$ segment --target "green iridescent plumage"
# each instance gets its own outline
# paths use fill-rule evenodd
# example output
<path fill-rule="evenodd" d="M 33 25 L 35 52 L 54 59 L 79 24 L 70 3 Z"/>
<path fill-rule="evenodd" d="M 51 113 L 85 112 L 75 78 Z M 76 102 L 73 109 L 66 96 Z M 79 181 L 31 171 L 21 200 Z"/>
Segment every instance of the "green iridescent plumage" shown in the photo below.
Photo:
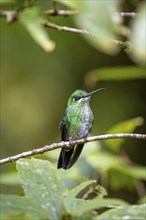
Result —
<path fill-rule="evenodd" d="M 85 92 L 87 91 L 80 90 L 76 90 L 70 97 L 68 101 L 67 108 L 65 112 L 62 120 L 60 124 L 61 136 L 61 140 L 64 141 L 70 141 L 78 139 L 87 137 L 91 130 L 93 122 L 93 114 L 90 108 L 89 102 L 90 100 L 91 95 L 95 93 L 104 89 L 103 87 L 102 89 L 96 90 L 90 93 Z M 72 146 L 69 148 L 62 148 L 60 154 L 57 168 L 60 169 L 58 168 L 68 169 L 72 167 L 73 165 L 77 160 L 83 148 L 84 144 L 80 144 L 78 145 Z"/>

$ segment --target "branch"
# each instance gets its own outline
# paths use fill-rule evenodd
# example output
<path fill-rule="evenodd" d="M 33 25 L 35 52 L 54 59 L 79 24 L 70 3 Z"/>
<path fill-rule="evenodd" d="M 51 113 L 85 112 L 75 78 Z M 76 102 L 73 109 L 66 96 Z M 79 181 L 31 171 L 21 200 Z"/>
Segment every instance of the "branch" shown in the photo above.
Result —
<path fill-rule="evenodd" d="M 65 26 L 61 26 L 51 22 L 44 21 L 43 23 L 44 27 L 47 27 L 55 29 L 59 31 L 71 32 L 76 33 L 86 34 L 90 34 L 90 32 L 86 31 L 88 30 L 73 28 Z"/>
<path fill-rule="evenodd" d="M 77 10 L 64 10 L 58 9 L 54 10 L 56 9 L 52 10 L 54 9 L 50 10 L 52 9 L 45 11 L 45 14 L 51 16 L 61 16 L 66 17 L 75 15 L 79 13 L 79 11 Z M 138 14 L 135 12 L 116 12 L 116 15 L 120 15 L 122 17 L 134 17 Z"/>
<path fill-rule="evenodd" d="M 80 13 L 76 10 L 65 10 L 57 9 L 55 5 L 56 5 L 56 2 L 54 2 L 54 9 L 51 10 L 51 9 L 44 12 L 46 15 L 53 16 L 62 16 L 66 17 L 76 15 L 74 14 Z M 7 22 L 8 23 L 12 23 L 17 20 L 18 15 L 18 11 L 16 10 L 11 10 L 13 11 L 7 10 L 0 10 L 0 17 L 5 17 Z M 135 12 L 117 12 L 114 14 L 120 15 L 122 17 L 134 17 L 138 14 Z M 87 32 L 89 33 L 88 30 Z M 80 33 L 82 32 L 77 32 Z M 84 30 L 83 31 L 84 33 Z"/>
<path fill-rule="evenodd" d="M 61 16 L 65 17 L 72 16 L 78 13 L 78 11 L 76 10 L 49 10 L 45 12 L 46 15 L 53 16 Z"/>
<path fill-rule="evenodd" d="M 41 154 L 45 152 L 50 151 L 55 149 L 64 147 L 68 148 L 73 145 L 78 144 L 90 142 L 98 140 L 114 139 L 119 138 L 128 138 L 141 139 L 146 140 L 146 134 L 136 134 L 124 133 L 120 133 L 118 134 L 110 134 L 94 136 L 77 140 L 69 142 L 69 141 L 66 142 L 54 143 L 50 145 L 47 145 L 41 148 L 35 149 L 25 152 L 23 152 L 19 154 L 5 158 L 0 160 L 0 165 L 3 164 L 15 161 L 21 158 L 23 158 L 34 155 Z"/>
<path fill-rule="evenodd" d="M 79 29 L 66 26 L 57 25 L 57 24 L 51 22 L 45 21 L 43 23 L 44 27 L 46 27 L 54 29 L 60 31 L 75 33 L 84 34 L 95 36 L 97 35 L 94 33 L 92 33 L 84 29 Z M 126 42 L 119 40 L 113 40 L 115 39 L 111 40 L 116 44 L 124 48 L 124 50 L 127 54 L 130 50 L 130 48 L 131 46 L 129 41 L 124 41 Z"/>
<path fill-rule="evenodd" d="M 77 10 L 59 10 L 61 9 L 57 10 L 58 9 L 54 10 L 49 10 L 45 12 L 46 15 L 53 16 L 61 16 L 66 17 L 75 15 L 79 13 L 79 11 Z M 135 12 L 116 12 L 116 15 L 120 15 L 122 17 L 134 17 L 138 14 Z"/>
<path fill-rule="evenodd" d="M 79 29 L 65 26 L 61 26 L 51 22 L 45 21 L 44 21 L 42 25 L 45 27 L 51 28 L 56 30 L 61 31 L 75 33 L 91 35 L 97 35 L 94 33 L 92 33 L 84 29 Z M 17 20 L 18 14 L 18 12 L 16 11 L 0 11 L 0 16 L 5 17 L 7 22 L 8 23 L 12 23 Z M 74 11 L 66 10 L 48 10 L 50 11 L 46 11 L 45 13 L 51 16 L 70 16 L 78 12 Z M 130 50 L 130 42 L 127 41 L 125 42 L 113 39 L 112 41 L 116 44 L 125 48 L 124 51 L 128 53 Z M 135 12 L 120 12 L 122 17 L 131 14 L 134 16 L 135 15 L 137 15 L 133 13 Z M 124 14 L 125 13 L 127 14 Z"/>
<path fill-rule="evenodd" d="M 135 12 L 117 12 L 117 14 L 118 14 L 122 17 L 134 17 L 138 14 Z"/>
<path fill-rule="evenodd" d="M 0 17 L 5 17 L 6 18 L 6 22 L 8 23 L 12 23 L 17 20 L 18 12 L 19 11 L 10 11 L 0 10 Z"/>

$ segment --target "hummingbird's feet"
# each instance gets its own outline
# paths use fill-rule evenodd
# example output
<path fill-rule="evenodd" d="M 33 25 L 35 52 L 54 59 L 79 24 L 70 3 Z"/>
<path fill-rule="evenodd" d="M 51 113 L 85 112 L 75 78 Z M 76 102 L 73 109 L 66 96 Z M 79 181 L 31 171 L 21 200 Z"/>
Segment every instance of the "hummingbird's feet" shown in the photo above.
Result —
<path fill-rule="evenodd" d="M 69 140 L 69 142 L 70 146 L 74 146 L 75 145 L 73 140 Z"/>
<path fill-rule="evenodd" d="M 84 137 L 84 140 L 86 144 L 87 142 L 87 137 L 88 136 Z"/>

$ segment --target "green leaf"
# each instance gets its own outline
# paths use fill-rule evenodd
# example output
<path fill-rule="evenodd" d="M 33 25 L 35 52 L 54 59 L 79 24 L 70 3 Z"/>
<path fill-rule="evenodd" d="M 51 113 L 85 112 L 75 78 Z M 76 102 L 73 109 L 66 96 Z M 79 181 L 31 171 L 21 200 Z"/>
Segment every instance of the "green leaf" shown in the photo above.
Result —
<path fill-rule="evenodd" d="M 1 195 L 0 203 L 1 211 L 1 215 L 3 215 L 16 214 L 31 213 L 33 217 L 34 212 L 35 213 L 34 217 L 38 215 L 39 213 L 38 214 L 39 209 L 38 212 L 34 207 L 34 206 L 30 204 L 28 199 L 24 197 L 22 197 L 15 195 Z"/>
<path fill-rule="evenodd" d="M 98 208 L 110 206 L 115 205 L 126 205 L 127 203 L 121 200 L 115 199 L 103 199 L 103 196 L 99 193 L 100 197 L 97 197 L 93 200 L 83 200 L 75 199 L 75 198 L 69 201 L 68 198 L 66 200 L 66 206 L 68 209 L 69 215 L 72 214 L 72 216 L 77 217 L 83 217 L 80 219 L 89 219 L 86 217 L 93 216 L 91 212 L 94 208 Z M 16 196 L 10 195 L 2 195 L 1 198 L 1 207 L 2 213 L 1 211 L 2 216 L 8 215 L 10 214 L 14 214 L 31 213 L 31 214 L 33 217 L 33 219 L 42 219 L 41 215 L 40 217 L 39 208 L 38 210 L 32 205 L 30 205 L 29 200 L 23 197 Z M 73 206 L 71 207 L 70 208 L 68 202 L 71 202 L 72 200 L 72 205 L 71 203 L 69 204 Z M 64 216 L 67 215 L 67 212 L 64 212 Z M 63 215 L 63 210 L 61 212 Z"/>
<path fill-rule="evenodd" d="M 1 183 L 1 184 L 12 185 L 16 184 L 20 184 L 20 176 L 19 178 L 18 173 L 14 172 L 13 173 L 12 171 L 7 173 L 3 173 L 0 175 Z"/>
<path fill-rule="evenodd" d="M 113 154 L 99 151 L 100 152 L 96 152 L 95 150 L 94 154 L 92 151 L 92 154 L 85 158 L 86 160 L 94 169 L 98 169 L 99 171 L 99 172 L 103 173 L 107 172 L 107 170 L 114 167 L 115 166 L 116 168 L 117 160 L 117 159 Z"/>
<path fill-rule="evenodd" d="M 90 213 L 95 209 L 100 209 L 105 207 L 106 208 L 110 208 L 112 206 L 116 206 L 127 205 L 128 203 L 122 200 L 118 199 L 113 199 L 99 198 L 97 197 L 91 200 L 84 200 L 74 199 L 74 201 L 72 204 L 70 200 L 70 203 L 67 203 L 66 201 L 66 207 L 68 211 L 73 213 L 73 216 L 78 216 L 76 217 L 82 216 L 86 213 Z"/>
<path fill-rule="evenodd" d="M 94 168 L 98 169 L 101 173 L 106 172 L 109 170 L 114 170 L 119 171 L 119 172 L 127 175 L 133 178 L 141 179 L 146 181 L 145 168 L 144 166 L 128 166 L 128 165 L 124 163 L 124 159 L 122 162 L 122 159 L 117 156 L 114 155 L 110 153 L 102 152 L 95 153 L 97 152 L 93 153 L 95 154 L 90 155 L 86 158 L 87 162 Z M 98 161 L 97 159 L 98 157 Z M 119 175 L 121 175 L 120 173 Z"/>
<path fill-rule="evenodd" d="M 107 132 L 108 133 L 114 134 L 119 133 L 132 133 L 137 127 L 142 125 L 143 123 L 143 119 L 142 117 L 139 117 L 135 118 L 123 121 L 111 127 Z M 120 152 L 118 151 L 120 150 L 122 145 L 125 141 L 125 138 L 117 138 L 119 139 L 106 140 L 104 141 L 108 147 L 112 150 L 116 152 Z"/>
<path fill-rule="evenodd" d="M 119 176 L 122 173 L 131 177 L 134 178 L 145 180 L 146 180 L 145 169 L 145 167 L 143 166 L 131 166 L 126 164 L 123 158 L 123 161 L 122 158 L 119 157 L 114 155 L 115 154 L 104 152 L 96 152 L 96 151 L 90 155 L 89 154 L 87 158 L 86 156 L 86 160 L 93 168 L 98 169 L 101 173 L 101 174 L 106 172 L 109 170 L 115 170 L 120 172 Z"/>
<path fill-rule="evenodd" d="M 20 9 L 21 10 L 28 7 L 30 7 L 38 0 L 0 0 L 0 4 L 3 5 L 7 5 L 8 8 L 8 5 L 11 11 L 12 9 L 12 5 L 14 10 L 19 10 Z"/>
<path fill-rule="evenodd" d="M 132 42 L 131 54 L 129 54 L 135 62 L 141 64 L 141 65 L 145 65 L 146 63 L 146 57 L 145 42 L 146 38 L 145 25 L 145 16 L 146 6 L 146 2 L 142 2 L 139 6 L 137 11 L 137 15 L 132 19 L 131 26 L 132 32 L 130 36 L 131 44 Z"/>
<path fill-rule="evenodd" d="M 115 9 L 117 6 L 117 2 L 115 1 L 95 1 L 93 2 L 85 1 L 86 5 L 86 9 L 84 9 L 82 13 L 77 17 L 77 23 L 82 29 L 86 29 L 91 33 L 88 35 L 84 35 L 85 39 L 94 47 L 108 54 L 115 54 L 119 51 L 119 47 L 115 44 L 114 40 L 116 37 L 115 31 L 116 27 L 113 26 L 117 26 L 113 23 L 112 13 L 113 15 L 115 13 Z M 103 13 L 103 9 L 104 11 L 106 13 Z"/>
<path fill-rule="evenodd" d="M 92 209 L 96 206 L 98 209 L 97 202 L 98 201 L 94 202 L 88 199 L 91 197 L 89 196 L 94 194 L 94 198 L 95 198 L 101 202 L 101 201 L 105 195 L 106 197 L 107 193 L 106 190 L 101 186 L 100 185 L 96 185 L 96 181 L 92 180 L 90 181 L 86 181 L 82 183 L 74 188 L 70 190 L 65 199 L 65 202 L 66 208 L 70 214 L 71 212 L 73 216 L 81 216 L 85 213 L 92 211 Z M 76 199 L 80 197 L 85 198 L 83 199 Z M 88 210 L 86 206 L 86 205 L 88 202 Z M 100 205 L 103 206 L 103 203 Z M 89 204 L 93 203 L 92 204 L 92 205 Z M 105 203 L 104 205 L 106 205 Z"/>
<path fill-rule="evenodd" d="M 24 191 L 27 197 L 30 198 L 30 202 L 34 205 L 39 212 L 43 219 L 44 218 L 59 219 L 59 213 L 64 210 L 62 200 L 61 200 L 67 191 L 66 187 L 65 186 L 61 180 L 57 175 L 57 172 L 55 168 L 47 161 L 38 160 L 34 159 L 31 160 L 27 159 L 22 159 L 17 162 L 17 168 L 21 179 L 23 183 L 23 185 Z"/>
<path fill-rule="evenodd" d="M 68 213 L 71 213 L 71 215 L 77 217 L 81 217 L 84 219 L 87 214 L 89 214 L 91 218 L 92 210 L 95 209 L 99 209 L 105 207 L 107 207 L 113 205 L 124 205 L 128 204 L 124 201 L 116 199 L 107 199 L 103 197 L 108 195 L 106 191 L 102 186 L 94 184 L 97 182 L 93 180 L 90 181 L 86 181 L 77 186 L 70 190 L 65 198 L 65 206 Z M 90 195 L 94 195 L 94 199 L 90 200 Z M 85 199 L 77 199 L 76 196 L 78 197 L 82 197 Z"/>
<path fill-rule="evenodd" d="M 96 181 L 94 180 L 89 180 L 87 181 L 86 181 L 77 186 L 73 188 L 69 191 L 67 196 L 71 198 L 74 197 L 76 197 L 78 193 L 79 193 L 87 187 L 92 187 L 90 186 L 96 183 Z"/>
<path fill-rule="evenodd" d="M 87 157 L 86 156 L 86 160 L 90 165 L 90 166 L 99 171 L 104 179 L 107 175 L 110 186 L 114 189 L 119 189 L 125 187 L 131 189 L 131 187 L 135 188 L 135 180 L 146 180 L 146 176 L 145 173 L 146 167 L 140 166 L 131 166 L 126 164 L 123 159 L 116 156 L 111 153 L 104 152 L 98 151 L 100 152 L 94 151 L 96 152 L 92 152 L 92 154 Z"/>
<path fill-rule="evenodd" d="M 119 47 L 115 40 L 116 39 L 117 41 L 117 33 L 122 30 L 121 23 L 122 18 L 118 15 L 119 7 L 119 0 L 115 1 L 114 0 L 102 1 L 72 1 L 60 0 L 58 1 L 62 3 L 73 9 L 78 9 L 79 13 L 73 17 L 78 27 L 89 32 L 89 34 L 86 34 L 82 35 L 93 47 L 102 51 L 108 54 L 115 54 L 119 51 Z"/>
<path fill-rule="evenodd" d="M 1 207 L 3 211 L 2 213 L 6 215 L 7 214 L 21 214 L 23 213 L 31 215 L 33 219 L 59 219 L 62 212 L 66 212 L 65 211 L 63 200 L 67 192 L 67 190 L 64 184 L 57 174 L 57 170 L 47 161 L 40 160 L 34 159 L 22 159 L 17 162 L 17 167 L 22 183 L 23 188 L 25 193 L 25 197 L 22 197 L 10 195 L 3 195 L 1 202 Z"/>
<path fill-rule="evenodd" d="M 32 7 L 34 8 L 29 8 L 24 10 L 20 15 L 20 21 L 25 27 L 28 31 L 34 40 L 47 52 L 52 52 L 50 51 L 54 50 L 55 46 L 54 42 L 50 40 L 48 35 L 44 27 L 43 26 L 44 19 L 40 12 L 40 8 L 36 7 Z"/>
<path fill-rule="evenodd" d="M 139 204 L 143 204 L 146 203 L 146 196 L 145 196 L 141 198 L 140 198 L 137 203 Z"/>
<path fill-rule="evenodd" d="M 16 2 L 16 0 L 0 0 L 0 4 L 10 4 L 11 6 L 11 4 Z"/>
<path fill-rule="evenodd" d="M 136 205 L 125 207 L 119 207 L 119 208 L 107 211 L 97 217 L 96 216 L 96 220 L 111 220 L 109 219 L 116 220 L 133 220 L 131 219 L 136 220 L 136 219 L 139 220 L 145 220 L 146 215 L 145 217 L 146 204 L 142 205 Z"/>
<path fill-rule="evenodd" d="M 80 1 L 76 1 L 72 0 L 68 1 L 69 0 L 57 0 L 57 2 L 59 2 L 67 6 L 68 7 L 72 8 L 73 9 L 79 9 L 80 3 Z"/>
<path fill-rule="evenodd" d="M 112 81 L 129 80 L 133 80 L 146 78 L 146 73 L 145 68 L 132 66 L 123 66 L 119 67 L 113 67 L 103 68 L 95 69 L 87 73 L 85 80 L 93 84 L 97 82 L 98 81 Z"/>
<path fill-rule="evenodd" d="M 79 217 L 89 213 L 91 214 L 94 209 L 100 209 L 104 207 L 110 207 L 114 205 L 127 205 L 128 203 L 122 200 L 118 199 L 108 199 L 103 197 L 108 194 L 106 192 L 106 191 L 103 187 L 99 185 L 95 186 L 95 188 L 94 189 L 92 185 L 90 185 L 88 190 L 84 195 L 85 198 L 86 196 L 86 200 L 84 199 L 79 199 L 70 197 L 70 192 L 65 199 L 65 205 L 68 212 L 69 213 L 71 213 L 73 217 L 74 216 Z M 91 193 L 93 197 L 93 192 L 94 194 L 94 199 L 90 200 L 91 199 L 87 199 L 90 193 Z"/>
<path fill-rule="evenodd" d="M 70 190 L 69 192 L 62 181 L 59 177 L 60 171 L 56 170 L 52 164 L 47 161 L 40 160 L 36 159 L 22 159 L 17 162 L 17 168 L 22 182 L 22 186 L 24 190 L 25 196 L 22 197 L 14 195 L 3 195 L 1 201 L 2 215 L 9 217 L 9 215 L 26 215 L 36 220 L 39 219 L 69 219 L 73 218 L 80 219 L 93 219 L 93 209 L 99 209 L 104 207 L 108 207 L 112 205 L 123 205 L 128 204 L 121 200 L 109 199 L 103 197 L 106 195 L 106 190 L 100 186 L 96 186 L 95 181 L 87 181 L 76 187 Z M 83 194 L 84 199 L 79 197 L 79 193 L 85 190 Z M 94 199 L 90 200 L 90 192 L 93 196 L 94 193 Z"/>
<path fill-rule="evenodd" d="M 108 179 L 112 188 L 117 190 L 124 187 L 130 190 L 135 188 L 135 180 L 146 180 L 146 174 L 145 176 L 146 168 L 146 167 L 140 167 L 126 166 L 128 165 L 121 163 L 119 160 L 119 164 L 114 164 L 118 167 L 110 169 L 109 168 L 108 175 Z"/>

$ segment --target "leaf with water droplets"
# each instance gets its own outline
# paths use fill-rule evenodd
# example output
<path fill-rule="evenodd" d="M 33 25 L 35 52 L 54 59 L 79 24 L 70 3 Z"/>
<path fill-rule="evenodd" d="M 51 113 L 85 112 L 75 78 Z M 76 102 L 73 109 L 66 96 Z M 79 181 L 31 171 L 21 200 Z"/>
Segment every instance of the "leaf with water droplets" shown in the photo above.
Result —
<path fill-rule="evenodd" d="M 121 220 L 130 220 L 134 219 L 141 220 L 145 220 L 145 214 L 146 208 L 146 204 L 142 204 L 144 205 L 136 205 L 125 207 L 118 207 L 120 208 L 110 210 L 100 215 L 95 219 L 98 220 L 110 220 L 108 219 L 116 220 L 120 219 Z"/>
<path fill-rule="evenodd" d="M 125 205 L 125 202 L 118 200 L 109 199 L 105 198 L 106 192 L 104 188 L 98 185 L 96 185 L 96 181 L 92 180 L 86 181 L 68 191 L 63 182 L 59 176 L 60 170 L 58 171 L 50 162 L 37 159 L 22 159 L 17 162 L 17 168 L 22 184 L 24 191 L 25 196 L 10 195 L 6 195 L 2 196 L 1 204 L 2 214 L 2 219 L 9 219 L 9 214 L 17 216 L 17 220 L 22 215 L 26 216 L 26 220 L 28 216 L 35 220 L 46 219 L 84 219 L 82 220 L 90 219 L 94 219 L 95 215 L 93 212 L 94 209 L 99 209 L 111 205 Z M 92 193 L 93 199 L 89 199 Z"/>
<path fill-rule="evenodd" d="M 43 219 L 44 218 L 59 219 L 59 213 L 64 210 L 62 199 L 67 190 L 61 179 L 59 178 L 57 174 L 57 170 L 52 166 L 52 164 L 47 161 L 32 159 L 22 159 L 17 162 L 17 168 L 21 179 L 23 184 L 23 188 L 26 196 L 36 209 L 37 210 L 41 213 Z"/>

